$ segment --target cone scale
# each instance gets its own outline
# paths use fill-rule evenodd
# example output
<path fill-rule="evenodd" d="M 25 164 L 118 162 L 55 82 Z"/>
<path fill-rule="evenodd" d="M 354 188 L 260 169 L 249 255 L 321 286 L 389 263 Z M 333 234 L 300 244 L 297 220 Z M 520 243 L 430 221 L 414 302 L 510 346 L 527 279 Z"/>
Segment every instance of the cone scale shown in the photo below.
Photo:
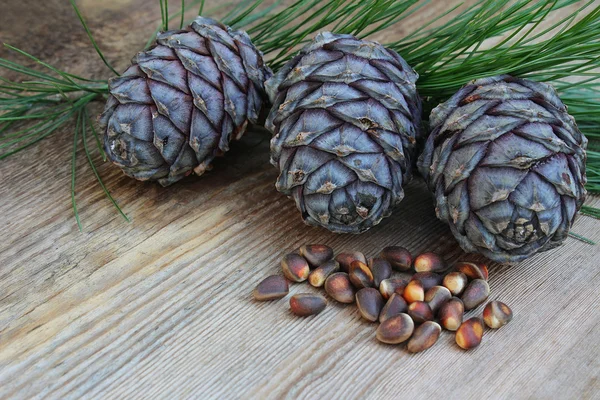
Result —
<path fill-rule="evenodd" d="M 460 89 L 453 97 L 433 110 L 430 117 L 431 132 L 419 161 L 419 171 L 425 177 L 434 196 L 437 216 L 448 225 L 464 251 L 480 253 L 497 262 L 519 262 L 539 252 L 551 249 L 563 243 L 585 199 L 585 168 L 587 139 L 583 136 L 554 89 L 550 85 L 504 75 L 477 80 Z"/>
<path fill-rule="evenodd" d="M 271 161 L 280 171 L 276 186 L 277 190 L 293 198 L 306 223 L 341 233 L 360 233 L 379 223 L 404 197 L 403 187 L 411 178 L 412 166 L 416 157 L 416 139 L 419 132 L 421 105 L 415 86 L 418 75 L 399 55 L 375 42 L 359 40 L 349 35 L 323 33 L 318 36 L 265 84 L 273 105 L 266 126 L 273 134 L 271 145 Z"/>
<path fill-rule="evenodd" d="M 240 139 L 249 123 L 255 123 L 265 100 L 264 81 L 272 75 L 270 69 L 264 65 L 262 54 L 254 46 L 245 32 L 236 31 L 209 18 L 199 17 L 186 29 L 169 31 L 158 34 L 154 48 L 139 53 L 132 59 L 132 64 L 121 76 L 109 80 L 110 95 L 99 123 L 105 132 L 104 147 L 108 158 L 122 169 L 125 174 L 136 179 L 157 181 L 165 187 L 194 172 L 199 176 L 206 171 L 214 158 L 228 151 L 230 140 Z"/>

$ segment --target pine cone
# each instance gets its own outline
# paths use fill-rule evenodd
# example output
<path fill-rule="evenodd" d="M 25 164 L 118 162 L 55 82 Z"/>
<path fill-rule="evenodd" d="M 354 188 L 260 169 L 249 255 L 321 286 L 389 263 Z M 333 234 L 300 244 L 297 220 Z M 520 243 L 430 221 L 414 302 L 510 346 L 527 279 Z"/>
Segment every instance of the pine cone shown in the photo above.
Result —
<path fill-rule="evenodd" d="M 342 233 L 359 233 L 368 229 L 390 214 L 392 207 L 401 201 L 404 194 L 402 186 L 411 179 L 412 164 L 415 160 L 415 144 L 420 124 L 421 102 L 414 85 L 419 75 L 397 54 L 374 42 L 359 40 L 349 35 L 322 33 L 265 84 L 274 105 L 267 120 L 267 127 L 274 135 L 271 142 L 271 161 L 280 171 L 276 187 L 280 192 L 293 197 L 306 223 Z"/>
<path fill-rule="evenodd" d="M 248 122 L 256 123 L 265 96 L 264 81 L 272 75 L 270 69 L 264 65 L 261 53 L 254 46 L 245 32 L 236 31 L 211 19 L 199 17 L 184 30 L 167 31 L 158 35 L 156 45 L 149 50 L 138 53 L 132 60 L 132 64 L 121 77 L 112 78 L 109 82 L 110 96 L 99 122 L 105 132 L 104 148 L 109 159 L 122 168 L 125 174 L 140 180 L 156 180 L 165 187 L 193 172 L 200 175 L 209 168 L 214 157 L 228 151 L 230 139 L 239 139 L 245 131 Z"/>
<path fill-rule="evenodd" d="M 448 224 L 464 251 L 480 253 L 497 262 L 516 262 L 559 245 L 564 241 L 577 213 L 585 199 L 585 167 L 587 139 L 582 135 L 551 85 L 505 76 L 475 80 L 461 89 L 450 99 L 433 110 L 430 117 L 431 133 L 419 161 L 419 169 L 434 194 L 438 218 Z"/>

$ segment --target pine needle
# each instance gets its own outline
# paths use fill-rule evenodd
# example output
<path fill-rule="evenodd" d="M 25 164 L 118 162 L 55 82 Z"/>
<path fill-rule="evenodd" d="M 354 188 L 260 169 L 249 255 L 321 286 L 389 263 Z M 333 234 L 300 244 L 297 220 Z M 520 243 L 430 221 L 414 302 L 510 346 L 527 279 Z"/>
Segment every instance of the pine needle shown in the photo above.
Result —
<path fill-rule="evenodd" d="M 600 219 L 600 209 L 587 206 L 583 206 L 580 211 L 581 211 L 582 214 L 590 216 L 595 218 Z"/>
<path fill-rule="evenodd" d="M 83 118 L 81 119 L 82 135 L 84 150 L 89 164 L 95 176 L 105 195 L 111 202 L 121 216 L 128 222 L 130 221 L 126 214 L 122 210 L 110 193 L 98 173 L 87 146 L 87 136 L 86 120 L 90 120 L 85 107 L 79 112 L 80 116 L 83 114 Z"/>
<path fill-rule="evenodd" d="M 101 155 L 103 162 L 107 161 L 107 158 L 99 137 L 97 133 L 93 123 L 91 119 L 88 115 L 87 113 L 87 109 L 84 108 L 86 116 L 86 118 L 92 131 L 93 137 L 94 135 L 95 140 L 98 150 Z"/>
<path fill-rule="evenodd" d="M 74 139 L 72 152 L 71 165 L 71 200 L 72 206 L 77 224 L 80 231 L 82 231 L 82 226 L 80 220 L 75 197 L 76 171 L 77 150 L 78 136 L 79 128 L 81 120 L 81 115 L 79 112 L 77 120 L 74 135 Z"/>
<path fill-rule="evenodd" d="M 569 232 L 569 236 L 570 236 L 587 244 L 591 245 L 595 245 L 597 244 L 593 241 L 587 238 L 580 235 L 576 234 L 572 232 Z"/>
<path fill-rule="evenodd" d="M 160 9 L 161 13 L 161 25 L 159 29 L 165 31 L 166 29 L 166 19 L 165 15 L 164 8 L 163 0 L 159 0 Z"/>
<path fill-rule="evenodd" d="M 168 13 L 168 0 L 159 0 L 160 7 L 161 11 L 162 29 L 163 31 L 167 31 L 168 29 L 169 18 Z"/>
<path fill-rule="evenodd" d="M 102 52 L 96 42 L 80 12 L 74 1 L 75 0 L 70 0 L 72 6 L 76 13 L 92 44 L 97 53 L 104 63 L 114 74 L 118 76 L 120 75 L 112 66 L 107 60 L 104 56 Z"/>
<path fill-rule="evenodd" d="M 181 16 L 179 29 L 182 29 L 183 27 L 185 15 L 185 0 L 182 0 L 181 3 L 181 13 L 180 11 Z"/>
<path fill-rule="evenodd" d="M 165 18 L 164 30 L 166 31 L 169 29 L 168 26 L 169 21 L 168 14 L 169 16 L 168 9 L 168 0 L 162 0 L 164 3 L 164 10 L 165 16 L 168 18 Z"/>
<path fill-rule="evenodd" d="M 168 20 L 171 21 L 177 18 L 182 16 L 187 10 L 200 4 L 200 14 L 203 10 L 205 1 L 203 0 L 195 0 L 184 5 L 184 9 L 170 16 L 168 16 Z M 144 49 L 148 49 L 153 43 L 156 39 L 156 36 L 159 32 L 167 30 L 163 27 L 165 26 L 164 19 L 165 17 L 163 16 L 164 10 L 162 6 L 162 2 L 160 2 L 161 12 L 161 19 L 163 22 L 157 27 L 153 33 L 148 39 L 145 45 L 144 44 Z M 224 3 L 207 10 L 207 14 L 209 14 L 232 5 L 235 4 L 232 1 Z"/>

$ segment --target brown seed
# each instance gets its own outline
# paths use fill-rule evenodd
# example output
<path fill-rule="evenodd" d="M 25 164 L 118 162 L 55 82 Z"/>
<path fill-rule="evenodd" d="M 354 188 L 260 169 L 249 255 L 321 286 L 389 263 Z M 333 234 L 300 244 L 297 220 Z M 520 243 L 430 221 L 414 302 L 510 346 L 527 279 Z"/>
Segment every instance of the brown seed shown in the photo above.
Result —
<path fill-rule="evenodd" d="M 483 279 L 487 281 L 489 277 L 489 273 L 487 265 L 486 265 L 482 263 L 476 263 L 476 264 L 479 268 L 483 277 Z"/>
<path fill-rule="evenodd" d="M 377 321 L 382 308 L 384 304 L 384 301 L 380 293 L 377 289 L 373 288 L 363 288 L 356 293 L 356 301 L 358 309 L 362 317 L 369 321 L 373 322 Z"/>
<path fill-rule="evenodd" d="M 393 293 L 384 306 L 381 311 L 379 317 L 379 322 L 382 323 L 388 319 L 395 316 L 407 311 L 407 304 L 403 297 L 397 293 Z"/>
<path fill-rule="evenodd" d="M 485 307 L 483 313 L 483 318 L 487 326 L 493 329 L 499 328 L 503 326 L 512 320 L 513 315 L 512 311 L 509 306 L 499 301 L 490 301 Z"/>
<path fill-rule="evenodd" d="M 330 296 L 335 300 L 342 303 L 353 303 L 355 300 L 355 290 L 350 281 L 348 274 L 342 272 L 338 272 L 329 276 L 326 280 L 324 286 L 326 293 Z"/>
<path fill-rule="evenodd" d="M 438 318 L 443 328 L 451 331 L 455 331 L 459 328 L 463 321 L 464 311 L 464 306 L 462 301 L 458 298 L 454 297 L 447 302 L 443 305 L 441 307 L 438 313 Z"/>
<path fill-rule="evenodd" d="M 462 323 L 456 332 L 455 340 L 458 346 L 466 350 L 476 347 L 480 344 L 482 339 L 483 333 L 483 323 L 480 317 L 474 317 Z"/>
<path fill-rule="evenodd" d="M 389 278 L 391 279 L 386 279 L 381 282 L 379 288 L 382 295 L 385 300 L 389 299 L 392 294 L 396 293 L 402 295 L 407 284 L 408 284 L 408 280 L 399 278 Z"/>
<path fill-rule="evenodd" d="M 461 261 L 456 263 L 454 267 L 455 271 L 461 272 L 466 275 L 469 280 L 479 279 L 488 280 L 488 273 L 487 266 L 470 262 Z"/>
<path fill-rule="evenodd" d="M 416 301 L 424 301 L 424 290 L 422 284 L 418 280 L 413 280 L 408 283 L 404 289 L 403 296 L 407 303 L 412 303 Z"/>
<path fill-rule="evenodd" d="M 471 281 L 465 289 L 461 297 L 464 304 L 465 310 L 470 310 L 475 308 L 487 300 L 490 290 L 488 283 L 482 279 L 476 279 Z"/>
<path fill-rule="evenodd" d="M 399 344 L 409 339 L 414 330 L 414 322 L 408 314 L 403 313 L 390 318 L 378 326 L 376 333 L 376 338 L 381 342 L 389 344 Z"/>
<path fill-rule="evenodd" d="M 350 270 L 350 264 L 354 261 L 360 261 L 366 264 L 367 262 L 366 258 L 363 253 L 355 251 L 356 252 L 344 252 L 337 255 L 335 259 L 340 265 L 341 271 L 348 273 Z"/>
<path fill-rule="evenodd" d="M 312 267 L 317 267 L 330 260 L 333 258 L 334 253 L 332 248 L 328 246 L 319 244 L 314 244 L 310 245 L 304 245 L 300 247 L 299 251 L 301 256 L 305 258 Z"/>
<path fill-rule="evenodd" d="M 392 268 L 389 262 L 383 259 L 379 258 L 371 258 L 368 262 L 368 266 L 372 273 L 375 287 L 379 288 L 380 283 L 384 280 L 390 278 L 392 272 Z"/>
<path fill-rule="evenodd" d="M 315 287 L 320 287 L 324 285 L 324 283 L 328 276 L 338 271 L 340 267 L 338 262 L 334 260 L 329 260 L 309 273 L 308 280 L 311 285 Z"/>
<path fill-rule="evenodd" d="M 290 299 L 290 309 L 293 314 L 300 316 L 308 316 L 317 314 L 321 312 L 326 308 L 327 302 L 325 298 L 322 295 L 309 293 L 301 293 L 293 295 Z"/>
<path fill-rule="evenodd" d="M 468 281 L 467 276 L 461 272 L 455 271 L 449 273 L 444 277 L 443 281 L 443 285 L 455 296 L 459 296 L 463 292 L 467 285 Z"/>
<path fill-rule="evenodd" d="M 451 293 L 446 287 L 442 286 L 434 286 L 425 293 L 424 301 L 428 303 L 432 310 L 435 315 L 438 312 L 442 305 L 449 301 L 452 297 Z"/>
<path fill-rule="evenodd" d="M 372 287 L 374 283 L 373 275 L 367 264 L 363 263 L 360 261 L 353 261 L 350 266 L 349 278 L 353 285 L 358 289 L 368 287 Z"/>
<path fill-rule="evenodd" d="M 284 297 L 288 294 L 289 290 L 288 283 L 286 279 L 278 275 L 269 276 L 259 283 L 253 292 L 253 296 L 256 300 L 260 301 L 273 300 L 278 299 Z"/>
<path fill-rule="evenodd" d="M 407 312 L 412 318 L 416 325 L 420 324 L 426 321 L 434 320 L 434 314 L 427 302 L 421 301 L 416 301 L 409 304 Z"/>
<path fill-rule="evenodd" d="M 310 269 L 306 259 L 299 255 L 294 253 L 290 253 L 283 258 L 281 262 L 282 270 L 285 277 L 290 280 L 294 282 L 301 282 L 306 280 L 310 272 Z"/>
<path fill-rule="evenodd" d="M 431 321 L 427 321 L 415 329 L 412 336 L 407 344 L 407 350 L 412 353 L 415 353 L 423 351 L 433 346 L 437 341 L 439 337 L 441 332 L 441 328 L 439 324 L 435 322 Z"/>
<path fill-rule="evenodd" d="M 380 257 L 388 261 L 393 269 L 400 271 L 406 271 L 410 269 L 412 262 L 412 256 L 410 252 L 404 248 L 399 246 L 391 246 L 383 249 L 380 255 Z"/>
<path fill-rule="evenodd" d="M 442 272 L 447 269 L 446 265 L 442 257 L 435 253 L 422 253 L 414 259 L 414 267 L 416 272 Z"/>
<path fill-rule="evenodd" d="M 442 281 L 442 276 L 436 273 L 432 272 L 418 272 L 412 276 L 411 280 L 416 280 L 420 281 L 422 285 L 424 290 L 426 291 L 435 286 L 441 285 Z"/>

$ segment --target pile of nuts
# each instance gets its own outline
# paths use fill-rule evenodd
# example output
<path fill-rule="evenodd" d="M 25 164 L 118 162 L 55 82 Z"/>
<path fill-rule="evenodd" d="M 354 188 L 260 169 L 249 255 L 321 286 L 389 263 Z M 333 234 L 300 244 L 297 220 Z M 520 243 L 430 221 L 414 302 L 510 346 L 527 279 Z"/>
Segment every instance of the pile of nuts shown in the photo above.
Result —
<path fill-rule="evenodd" d="M 461 261 L 448 268 L 442 257 L 434 253 L 423 253 L 413 259 L 411 253 L 401 246 L 384 247 L 378 258 L 366 259 L 363 253 L 354 251 L 341 253 L 334 257 L 333 249 L 325 245 L 316 244 L 303 246 L 282 258 L 281 265 L 284 277 L 277 275 L 269 276 L 260 283 L 253 292 L 254 298 L 259 301 L 280 299 L 289 293 L 288 280 L 294 282 L 308 281 L 314 287 L 323 287 L 328 296 L 340 303 L 356 303 L 359 313 L 366 321 L 379 322 L 375 337 L 381 342 L 389 344 L 407 343 L 407 351 L 414 353 L 428 349 L 436 343 L 443 329 L 455 332 L 456 345 L 466 350 L 476 347 L 481 343 L 485 325 L 493 329 L 500 328 L 512 319 L 512 310 L 504 303 L 492 300 L 484 308 L 483 315 L 464 320 L 465 312 L 476 308 L 488 299 L 490 292 L 487 267 L 483 264 Z M 310 316 L 322 312 L 327 306 L 327 299 L 320 294 L 300 293 L 292 296 L 289 302 L 291 312 L 299 316 Z M 415 273 L 407 276 L 413 268 Z"/>

